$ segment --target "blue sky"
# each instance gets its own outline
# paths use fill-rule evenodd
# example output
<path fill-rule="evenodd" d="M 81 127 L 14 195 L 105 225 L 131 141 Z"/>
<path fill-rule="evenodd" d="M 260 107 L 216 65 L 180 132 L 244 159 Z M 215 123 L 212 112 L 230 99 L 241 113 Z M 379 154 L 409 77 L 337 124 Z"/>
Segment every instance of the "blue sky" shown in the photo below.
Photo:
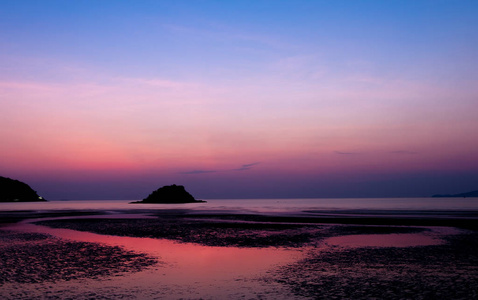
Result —
<path fill-rule="evenodd" d="M 0 9 L 0 107 L 5 117 L 0 120 L 1 175 L 25 180 L 47 198 L 139 198 L 162 185 L 174 183 L 183 184 L 201 197 L 332 197 L 423 196 L 435 193 L 452 193 L 475 188 L 478 177 L 478 145 L 476 113 L 478 109 L 478 2 L 474 1 L 1 1 Z"/>

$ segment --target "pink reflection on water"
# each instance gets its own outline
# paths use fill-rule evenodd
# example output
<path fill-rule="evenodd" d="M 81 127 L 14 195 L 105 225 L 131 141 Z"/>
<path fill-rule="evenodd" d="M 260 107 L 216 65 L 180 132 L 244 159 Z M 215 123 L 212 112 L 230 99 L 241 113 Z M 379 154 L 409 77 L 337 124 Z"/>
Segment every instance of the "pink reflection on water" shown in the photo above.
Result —
<path fill-rule="evenodd" d="M 156 268 L 153 275 L 148 272 L 140 272 L 148 275 L 141 279 L 143 283 L 156 284 L 160 275 L 162 284 L 182 285 L 194 282 L 197 288 L 203 285 L 209 285 L 215 282 L 226 284 L 234 283 L 237 278 L 248 278 L 260 275 L 278 266 L 294 262 L 301 258 L 303 253 L 298 250 L 275 248 L 249 248 L 204 246 L 191 243 L 182 243 L 164 239 L 114 236 L 104 235 L 67 229 L 60 229 L 26 223 L 21 223 L 8 227 L 14 230 L 49 234 L 63 239 L 104 244 L 112 246 L 118 246 L 124 249 L 147 254 L 158 258 L 161 263 Z M 136 274 L 135 277 L 141 277 L 141 274 Z"/>
<path fill-rule="evenodd" d="M 460 233 L 459 229 L 440 227 L 429 228 L 423 233 L 350 235 L 327 238 L 320 247 L 297 250 L 278 248 L 248 248 L 203 246 L 190 243 L 181 243 L 164 239 L 111 236 L 65 229 L 59 229 L 36 225 L 25 222 L 9 226 L 8 229 L 29 232 L 43 233 L 69 240 L 104 244 L 154 256 L 161 262 L 157 265 L 137 273 L 129 273 L 100 280 L 92 279 L 77 280 L 47 284 L 7 284 L 2 287 L 6 294 L 15 294 L 18 289 L 27 290 L 31 298 L 44 298 L 43 291 L 66 298 L 77 298 L 94 290 L 96 295 L 111 298 L 162 299 L 197 298 L 219 299 L 256 298 L 281 299 L 290 299 L 294 297 L 277 282 L 256 280 L 276 267 L 293 263 L 304 257 L 308 250 L 323 251 L 330 247 L 403 247 L 432 245 L 444 243 L 442 236 Z M 145 218 L 146 216 L 120 214 L 109 217 L 118 218 Z M 90 216 L 89 218 L 103 218 L 106 216 Z M 50 219 L 63 219 L 76 217 L 62 217 Z"/>
<path fill-rule="evenodd" d="M 446 242 L 441 237 L 448 235 L 457 234 L 461 231 L 455 228 L 441 227 L 434 228 L 429 228 L 429 230 L 422 233 L 412 233 L 390 234 L 374 234 L 352 235 L 338 236 L 329 238 L 324 241 L 327 246 L 337 246 L 354 248 L 361 247 L 412 247 L 421 246 L 438 245 Z"/>

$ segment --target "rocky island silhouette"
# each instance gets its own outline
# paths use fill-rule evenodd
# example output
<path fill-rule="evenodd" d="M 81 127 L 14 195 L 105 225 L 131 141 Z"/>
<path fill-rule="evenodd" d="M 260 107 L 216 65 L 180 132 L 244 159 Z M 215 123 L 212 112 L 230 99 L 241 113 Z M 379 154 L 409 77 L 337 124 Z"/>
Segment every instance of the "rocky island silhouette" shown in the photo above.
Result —
<path fill-rule="evenodd" d="M 0 202 L 30 202 L 47 201 L 39 196 L 36 191 L 35 191 L 27 184 L 23 182 L 6 177 L 0 176 Z"/>
<path fill-rule="evenodd" d="M 174 185 L 164 186 L 152 192 L 149 196 L 144 199 L 140 201 L 132 202 L 130 203 L 145 203 L 149 204 L 153 203 L 166 204 L 193 203 L 207 202 L 202 200 L 197 200 L 189 193 L 185 189 L 183 185 L 178 185 L 172 184 Z"/>

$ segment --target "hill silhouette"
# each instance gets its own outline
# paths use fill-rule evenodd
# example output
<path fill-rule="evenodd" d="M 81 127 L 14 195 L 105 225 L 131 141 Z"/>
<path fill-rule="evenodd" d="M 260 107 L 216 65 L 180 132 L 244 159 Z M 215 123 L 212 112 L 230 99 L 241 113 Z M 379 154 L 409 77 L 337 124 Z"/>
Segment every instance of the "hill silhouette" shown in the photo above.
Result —
<path fill-rule="evenodd" d="M 164 186 L 154 191 L 146 198 L 141 201 L 133 202 L 131 203 L 161 203 L 166 204 L 183 203 L 187 203 L 206 202 L 201 200 L 197 200 L 189 193 L 185 190 L 184 186 L 173 184 L 175 185 Z"/>
<path fill-rule="evenodd" d="M 9 178 L 0 176 L 0 202 L 30 202 L 47 201 L 41 197 L 27 184 L 23 182 Z"/>

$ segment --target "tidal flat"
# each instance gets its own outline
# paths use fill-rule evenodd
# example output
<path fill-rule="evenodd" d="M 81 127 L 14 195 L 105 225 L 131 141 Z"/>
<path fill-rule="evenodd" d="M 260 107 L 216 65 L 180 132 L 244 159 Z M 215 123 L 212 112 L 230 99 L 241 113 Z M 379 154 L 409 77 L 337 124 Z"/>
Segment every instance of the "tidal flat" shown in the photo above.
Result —
<path fill-rule="evenodd" d="M 476 299 L 478 295 L 478 241 L 477 220 L 472 216 L 445 217 L 422 213 L 420 217 L 400 216 L 396 211 L 386 216 L 374 214 L 345 214 L 335 215 L 306 212 L 299 214 L 269 214 L 165 209 L 148 211 L 44 212 L 14 212 L 2 213 L 4 223 L 0 231 L 0 296 L 5 299 L 109 299 L 113 298 L 134 299 L 294 299 L 407 299 Z"/>

